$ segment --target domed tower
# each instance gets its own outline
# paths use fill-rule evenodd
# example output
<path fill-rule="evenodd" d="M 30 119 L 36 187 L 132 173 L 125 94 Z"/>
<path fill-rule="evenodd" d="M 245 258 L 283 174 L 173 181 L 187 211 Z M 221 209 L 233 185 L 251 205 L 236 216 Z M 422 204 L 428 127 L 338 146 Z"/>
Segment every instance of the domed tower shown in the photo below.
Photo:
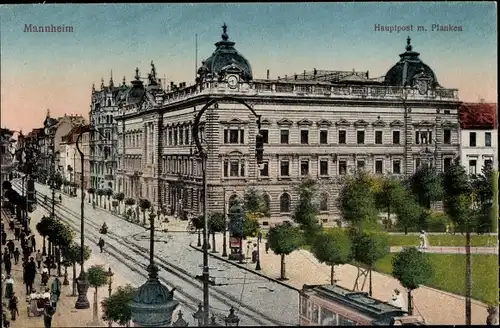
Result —
<path fill-rule="evenodd" d="M 390 86 L 409 86 L 411 87 L 418 86 L 422 93 L 425 89 L 425 94 L 429 88 L 433 89 L 439 86 L 436 76 L 432 69 L 427 65 L 421 61 L 419 57 L 420 53 L 413 51 L 410 36 L 407 39 L 406 51 L 400 55 L 400 60 L 389 70 L 385 76 L 384 83 Z"/>
<path fill-rule="evenodd" d="M 199 78 L 203 80 L 210 80 L 215 79 L 221 81 L 231 76 L 232 78 L 236 77 L 240 80 L 247 82 L 252 80 L 253 78 L 251 66 L 247 59 L 244 57 L 234 48 L 235 42 L 228 41 L 229 38 L 227 32 L 227 24 L 222 25 L 223 33 L 221 36 L 222 40 L 216 43 L 215 44 L 216 48 L 213 54 L 209 58 L 202 62 L 202 66 L 198 70 Z"/>

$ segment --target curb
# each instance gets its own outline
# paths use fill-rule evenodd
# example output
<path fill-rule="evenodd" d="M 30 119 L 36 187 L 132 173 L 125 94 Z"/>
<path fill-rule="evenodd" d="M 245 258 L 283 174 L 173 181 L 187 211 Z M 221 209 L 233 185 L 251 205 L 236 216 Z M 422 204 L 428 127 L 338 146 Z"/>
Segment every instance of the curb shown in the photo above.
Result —
<path fill-rule="evenodd" d="M 247 268 L 247 267 L 229 260 L 222 257 L 209 252 L 208 255 L 212 257 L 222 261 L 230 264 L 251 273 L 255 274 L 272 282 L 274 282 L 300 293 L 301 290 L 287 284 L 279 280 L 272 278 L 269 277 L 257 271 Z M 202 249 L 192 245 L 190 242 L 189 246 L 194 249 L 200 252 L 204 252 L 203 251 Z"/>

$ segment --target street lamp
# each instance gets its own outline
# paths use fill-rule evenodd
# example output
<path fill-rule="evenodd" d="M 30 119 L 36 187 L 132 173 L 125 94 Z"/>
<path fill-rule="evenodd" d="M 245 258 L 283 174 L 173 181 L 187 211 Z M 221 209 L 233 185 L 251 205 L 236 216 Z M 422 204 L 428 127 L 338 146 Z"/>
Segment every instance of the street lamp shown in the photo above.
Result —
<path fill-rule="evenodd" d="M 208 151 L 203 148 L 199 135 L 200 125 L 200 120 L 207 109 L 213 105 L 217 110 L 218 106 L 218 103 L 223 100 L 229 100 L 241 104 L 251 111 L 256 116 L 258 131 L 260 131 L 260 125 L 261 116 L 257 114 L 251 106 L 241 99 L 223 96 L 211 99 L 207 103 L 196 115 L 193 122 L 192 135 L 202 162 L 203 198 L 203 215 L 204 219 L 203 240 L 203 299 L 204 323 L 208 325 L 209 307 L 209 279 L 208 252 L 208 214 L 207 210 L 208 204 L 208 185 L 206 168 L 208 156 Z M 257 161 L 258 163 L 262 162 L 262 151 L 257 153 Z"/>
<path fill-rule="evenodd" d="M 230 326 L 237 327 L 239 324 L 240 318 L 233 312 L 235 312 L 234 307 L 231 307 L 230 312 L 230 313 L 225 319 L 226 326 Z"/>
<path fill-rule="evenodd" d="M 223 191 L 223 211 L 224 221 L 223 240 L 223 248 L 222 257 L 227 257 L 227 242 L 226 238 L 227 230 L 227 222 L 226 203 L 226 189 L 224 186 Z"/>
<path fill-rule="evenodd" d="M 243 259 L 244 259 L 242 243 L 244 230 L 244 226 L 245 212 L 243 206 L 239 203 L 235 203 L 229 210 L 229 229 L 231 236 L 239 239 L 239 253 L 233 253 L 232 251 L 228 258 L 231 260 L 239 260 L 240 263 L 243 263 Z"/>
<path fill-rule="evenodd" d="M 193 314 L 193 318 L 197 320 L 197 323 L 199 327 L 203 326 L 204 316 L 204 312 L 202 303 L 200 302 L 198 305 L 198 310 Z"/>
<path fill-rule="evenodd" d="M 178 319 L 174 322 L 173 322 L 172 326 L 175 327 L 187 327 L 189 324 L 183 319 L 183 315 L 182 311 L 179 310 L 178 315 Z"/>
<path fill-rule="evenodd" d="M 112 288 L 112 282 L 113 282 L 112 278 L 114 274 L 111 269 L 109 266 L 107 274 L 108 278 L 108 298 L 111 298 Z M 112 320 L 109 320 L 108 325 L 108 327 L 112 327 Z"/>
<path fill-rule="evenodd" d="M 149 216 L 150 220 L 150 249 L 149 260 L 150 262 L 148 267 L 149 277 L 145 284 L 139 287 L 133 299 L 129 304 L 131 311 L 133 322 L 142 327 L 161 327 L 170 326 L 173 312 L 180 303 L 173 299 L 174 287 L 171 291 L 165 286 L 161 284 L 158 278 L 158 268 L 154 263 L 154 223 L 155 215 L 152 211 Z"/>
<path fill-rule="evenodd" d="M 212 316 L 210 318 L 210 324 L 209 322 L 208 326 L 222 326 L 216 322 L 216 319 L 214 314 L 212 314 Z"/>

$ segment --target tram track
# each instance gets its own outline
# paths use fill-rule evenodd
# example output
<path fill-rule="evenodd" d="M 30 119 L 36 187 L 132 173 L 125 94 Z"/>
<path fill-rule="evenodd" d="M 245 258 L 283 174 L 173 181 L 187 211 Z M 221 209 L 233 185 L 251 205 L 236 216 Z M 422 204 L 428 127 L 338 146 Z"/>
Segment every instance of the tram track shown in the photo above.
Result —
<path fill-rule="evenodd" d="M 210 288 L 210 297 L 225 305 L 229 308 L 235 304 L 239 304 L 239 315 L 247 318 L 261 326 L 276 325 L 283 325 L 283 323 L 272 318 L 251 306 L 242 304 L 238 299 L 228 293 L 214 288 Z M 131 252 L 143 260 L 148 260 L 148 249 L 132 242 L 127 243 L 123 241 L 123 237 L 108 231 L 106 237 L 113 240 L 121 249 L 111 243 L 107 243 L 106 247 L 111 249 L 110 255 L 123 264 L 128 268 L 142 276 L 147 278 L 146 274 L 128 264 L 131 258 L 129 254 L 121 250 L 125 249 Z M 202 291 L 202 284 L 191 274 L 182 268 L 155 255 L 155 262 L 160 268 L 193 287 Z M 57 216 L 64 222 L 71 225 L 75 230 L 80 231 L 80 214 L 66 206 L 56 203 L 55 207 Z M 85 218 L 86 227 L 91 227 L 93 231 L 85 231 L 86 238 L 96 243 L 101 235 L 99 233 L 100 226 L 90 219 Z M 197 304 L 200 300 L 185 292 L 178 286 L 175 293 L 182 295 L 188 302 L 178 301 L 182 304 L 192 310 L 197 310 L 197 308 L 191 304 Z M 50 205 L 42 203 L 42 198 L 47 195 L 37 190 L 38 205 L 49 211 L 51 210 Z M 160 277 L 159 279 L 168 285 L 176 288 L 176 286 L 164 278 Z M 64 212 L 74 219 L 65 218 Z M 16 188 L 20 189 L 17 182 Z M 147 266 L 141 265 L 145 268 Z"/>

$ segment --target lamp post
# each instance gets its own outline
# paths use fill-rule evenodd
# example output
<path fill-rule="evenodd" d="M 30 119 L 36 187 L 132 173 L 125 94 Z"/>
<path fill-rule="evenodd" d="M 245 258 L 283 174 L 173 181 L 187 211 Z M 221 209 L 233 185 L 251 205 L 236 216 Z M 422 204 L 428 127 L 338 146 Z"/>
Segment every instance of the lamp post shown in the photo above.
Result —
<path fill-rule="evenodd" d="M 227 241 L 226 237 L 227 231 L 227 222 L 226 203 L 226 189 L 224 186 L 223 191 L 223 211 L 224 221 L 223 240 L 223 248 L 222 257 L 227 257 Z"/>
<path fill-rule="evenodd" d="M 154 243 L 155 221 L 156 214 L 152 212 L 149 214 L 150 224 L 150 245 L 149 264 L 148 269 L 149 273 L 149 277 L 145 284 L 139 287 L 136 294 L 133 299 L 129 304 L 132 315 L 132 320 L 141 327 L 161 327 L 170 326 L 173 312 L 179 303 L 173 299 L 174 287 L 171 291 L 165 286 L 161 284 L 158 278 L 158 268 L 154 262 Z M 150 295 L 156 295 L 153 297 Z"/>
<path fill-rule="evenodd" d="M 197 320 L 197 323 L 199 327 L 203 326 L 204 316 L 203 304 L 200 302 L 198 305 L 198 310 L 193 314 L 193 318 Z"/>
<path fill-rule="evenodd" d="M 256 265 L 255 269 L 256 271 L 260 271 L 261 270 L 260 255 L 260 241 L 257 241 L 257 250 Z"/>
<path fill-rule="evenodd" d="M 226 326 L 228 326 L 237 327 L 239 324 L 240 318 L 234 313 L 235 311 L 233 307 L 231 307 L 230 312 L 230 313 L 225 319 Z"/>
<path fill-rule="evenodd" d="M 112 288 L 112 282 L 113 282 L 112 278 L 114 274 L 111 269 L 109 266 L 107 274 L 108 276 L 108 298 L 111 298 Z M 109 320 L 108 323 L 108 327 L 112 327 L 112 320 Z"/>
<path fill-rule="evenodd" d="M 189 324 L 183 319 L 183 315 L 182 311 L 179 310 L 178 315 L 178 319 L 174 322 L 173 322 L 172 326 L 175 327 L 187 327 Z"/>
<path fill-rule="evenodd" d="M 200 120 L 207 109 L 213 105 L 217 110 L 218 106 L 218 102 L 222 100 L 231 100 L 239 103 L 243 105 L 248 109 L 256 116 L 258 129 L 260 132 L 260 115 L 257 115 L 253 108 L 244 101 L 240 99 L 225 96 L 211 99 L 207 103 L 196 115 L 193 123 L 192 134 L 194 140 L 198 151 L 198 154 L 202 162 L 203 198 L 203 215 L 204 219 L 203 240 L 203 301 L 204 321 L 205 325 L 209 323 L 209 277 L 208 254 L 208 214 L 207 210 L 208 204 L 208 198 L 207 165 L 208 151 L 203 148 L 200 136 L 199 137 Z M 209 141 L 207 137 L 205 141 Z"/>

